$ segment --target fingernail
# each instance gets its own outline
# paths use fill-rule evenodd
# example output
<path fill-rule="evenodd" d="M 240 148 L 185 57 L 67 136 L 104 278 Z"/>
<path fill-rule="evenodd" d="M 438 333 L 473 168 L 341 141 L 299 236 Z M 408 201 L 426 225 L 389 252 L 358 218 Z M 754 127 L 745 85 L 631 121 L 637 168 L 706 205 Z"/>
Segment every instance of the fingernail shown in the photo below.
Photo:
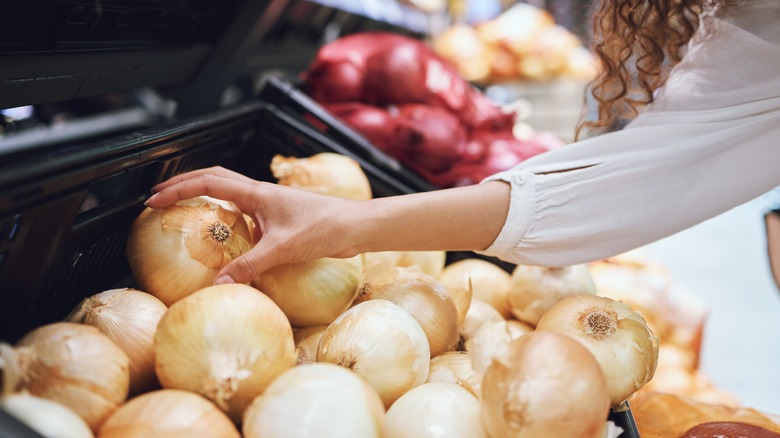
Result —
<path fill-rule="evenodd" d="M 158 194 L 153 194 L 152 196 L 147 199 L 144 203 L 145 206 L 149 206 L 148 205 L 154 198 L 158 196 Z"/>
<path fill-rule="evenodd" d="M 216 279 L 214 283 L 218 285 L 219 284 L 228 284 L 235 283 L 235 281 L 230 275 L 226 274 L 216 278 Z"/>

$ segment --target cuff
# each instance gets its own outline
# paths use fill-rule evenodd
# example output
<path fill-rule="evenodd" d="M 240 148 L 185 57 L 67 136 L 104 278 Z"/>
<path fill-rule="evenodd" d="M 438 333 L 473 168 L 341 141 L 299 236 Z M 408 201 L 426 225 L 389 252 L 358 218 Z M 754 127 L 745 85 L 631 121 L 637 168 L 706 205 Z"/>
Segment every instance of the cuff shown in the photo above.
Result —
<path fill-rule="evenodd" d="M 475 252 L 483 255 L 496 257 L 505 260 L 515 259 L 510 254 L 522 241 L 535 216 L 535 175 L 527 171 L 509 171 L 496 174 L 485 179 L 481 183 L 498 180 L 508 182 L 511 188 L 510 193 L 510 207 L 504 225 L 498 236 L 490 246 L 484 250 Z"/>

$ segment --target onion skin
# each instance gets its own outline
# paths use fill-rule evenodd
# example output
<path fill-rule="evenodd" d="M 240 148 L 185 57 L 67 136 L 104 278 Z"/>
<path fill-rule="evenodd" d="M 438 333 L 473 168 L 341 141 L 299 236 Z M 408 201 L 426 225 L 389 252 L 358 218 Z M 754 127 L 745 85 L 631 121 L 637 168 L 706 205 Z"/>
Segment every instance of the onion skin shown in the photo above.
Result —
<path fill-rule="evenodd" d="M 271 160 L 271 171 L 281 185 L 299 188 L 319 193 L 358 200 L 367 200 L 372 199 L 372 193 L 369 181 L 358 162 L 351 158 L 341 154 L 322 152 L 306 158 L 286 157 L 276 154 Z"/>
<path fill-rule="evenodd" d="M 508 303 L 508 294 L 510 285 L 511 275 L 493 263 L 480 259 L 474 258 L 461 260 L 446 266 L 438 278 L 449 290 L 467 288 L 471 285 L 472 297 L 479 299 L 490 304 L 505 318 L 509 318 L 511 314 Z"/>
<path fill-rule="evenodd" d="M 341 366 L 328 363 L 315 363 L 295 367 L 280 375 L 245 411 L 243 425 L 244 438 L 334 438 L 345 437 L 380 438 L 385 414 L 384 405 L 375 390 L 358 375 Z"/>
<path fill-rule="evenodd" d="M 160 322 L 154 340 L 157 375 L 164 388 L 189 390 L 201 394 L 212 401 L 238 423 L 245 408 L 277 376 L 297 363 L 291 325 L 280 309 L 269 298 L 250 286 L 241 284 L 223 284 L 202 289 L 172 305 Z"/>
<path fill-rule="evenodd" d="M 415 319 L 400 307 L 386 300 L 374 299 L 357 304 L 345 312 L 329 325 L 321 338 L 316 361 L 333 363 L 350 369 L 360 375 L 377 391 L 386 407 L 390 406 L 397 398 L 412 388 L 424 383 L 429 371 L 430 361 L 430 350 L 425 333 Z"/>
<path fill-rule="evenodd" d="M 199 289 L 212 285 L 218 272 L 227 264 L 250 250 L 253 240 L 242 213 L 229 203 L 205 197 L 200 197 L 182 201 L 162 209 L 145 209 L 132 224 L 127 243 L 128 262 L 140 289 L 155 296 L 168 306 Z"/>
<path fill-rule="evenodd" d="M 159 321 L 167 310 L 167 306 L 151 294 L 133 289 L 126 288 L 108 290 L 94 295 L 82 301 L 66 319 L 72 322 L 84 323 L 96 327 L 110 338 L 128 355 L 130 376 L 130 396 L 142 393 L 160 387 L 154 369 L 154 359 L 153 338 Z"/>
<path fill-rule="evenodd" d="M 557 333 L 537 331 L 524 335 L 511 343 L 509 355 L 505 359 L 494 361 L 488 368 L 483 379 L 481 417 L 489 436 L 498 438 L 521 437 L 576 437 L 601 438 L 609 412 L 609 400 L 605 379 L 596 361 L 587 349 L 573 339 Z"/>
<path fill-rule="evenodd" d="M 425 438 L 454 437 L 483 438 L 486 436 L 480 420 L 480 405 L 478 399 L 471 393 L 457 384 L 444 382 L 425 383 L 413 389 L 401 396 L 388 410 L 385 419 L 384 438 L 406 438 L 410 437 Z"/>
<path fill-rule="evenodd" d="M 519 320 L 535 326 L 541 318 L 555 303 L 564 298 L 580 295 L 595 295 L 596 291 L 594 283 L 589 273 L 586 265 L 576 265 L 558 268 L 551 268 L 535 266 L 518 265 L 512 273 L 508 297 L 509 308 L 514 316 Z"/>
<path fill-rule="evenodd" d="M 642 317 L 623 303 L 609 298 L 590 295 L 583 295 L 566 298 L 556 303 L 541 319 L 536 329 L 557 332 L 571 336 L 591 351 L 601 367 L 606 379 L 612 405 L 616 407 L 653 378 L 658 360 L 658 339 L 652 332 Z"/>
<path fill-rule="evenodd" d="M 430 348 L 431 357 L 435 357 L 446 352 L 451 351 L 455 348 L 459 340 L 457 309 L 447 289 L 438 280 L 415 269 L 403 268 L 396 268 L 394 275 L 387 278 L 384 282 L 364 285 L 356 301 L 357 303 L 372 299 L 384 299 L 390 301 L 399 306 L 415 318 L 425 332 Z"/>
<path fill-rule="evenodd" d="M 322 258 L 309 261 L 281 265 L 270 268 L 252 281 L 252 285 L 270 297 L 281 309 L 294 327 L 306 327 L 329 324 L 350 306 L 357 295 L 363 283 L 363 268 L 361 256 L 356 256 L 351 258 Z"/>
<path fill-rule="evenodd" d="M 169 389 L 162 389 L 142 394 L 130 400 L 108 418 L 99 431 L 98 438 L 144 438 L 152 436 L 175 436 L 199 438 L 241 438 L 238 430 L 228 417 L 212 403 L 200 395 L 188 391 Z"/>
<path fill-rule="evenodd" d="M 110 414 L 120 407 L 127 397 L 129 385 L 129 360 L 126 354 L 104 334 L 94 327 L 76 323 L 60 322 L 42 326 L 30 332 L 21 339 L 15 347 L 21 363 L 21 388 L 33 395 L 55 401 L 72 410 L 87 422 L 94 433 Z"/>
<path fill-rule="evenodd" d="M 425 383 L 438 382 L 444 382 L 455 383 L 466 389 L 479 399 L 481 396 L 481 386 L 482 374 L 475 371 L 472 365 L 472 361 L 467 352 L 461 351 L 451 351 L 435 357 L 431 359 L 429 372 Z"/>

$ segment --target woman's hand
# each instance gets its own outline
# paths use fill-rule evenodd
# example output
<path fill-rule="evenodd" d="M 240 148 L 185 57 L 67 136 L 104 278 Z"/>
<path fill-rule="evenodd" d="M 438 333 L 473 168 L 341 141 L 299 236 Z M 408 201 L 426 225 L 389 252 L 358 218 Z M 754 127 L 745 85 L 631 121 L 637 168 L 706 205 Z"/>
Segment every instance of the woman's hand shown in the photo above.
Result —
<path fill-rule="evenodd" d="M 260 238 L 252 250 L 228 264 L 217 275 L 216 283 L 247 283 L 264 271 L 276 265 L 325 257 L 349 257 L 357 254 L 350 242 L 350 232 L 357 228 L 349 222 L 357 219 L 360 209 L 356 204 L 364 202 L 322 195 L 303 190 L 254 180 L 219 166 L 197 170 L 176 176 L 154 187 L 155 194 L 146 202 L 150 208 L 162 208 L 181 200 L 204 195 L 235 203 L 239 209 L 255 221 Z"/>
<path fill-rule="evenodd" d="M 349 257 L 366 252 L 394 250 L 483 250 L 492 243 L 502 228 L 508 212 L 510 187 L 504 182 L 496 181 L 466 187 L 360 201 L 319 194 L 299 189 L 254 180 L 220 167 L 211 167 L 182 174 L 154 187 L 155 194 L 146 202 L 149 207 L 162 208 L 181 200 L 203 195 L 235 203 L 240 210 L 254 219 L 260 234 L 259 240 L 251 251 L 232 261 L 218 273 L 215 283 L 239 282 L 247 283 L 264 271 L 276 265 L 328 257 Z"/>

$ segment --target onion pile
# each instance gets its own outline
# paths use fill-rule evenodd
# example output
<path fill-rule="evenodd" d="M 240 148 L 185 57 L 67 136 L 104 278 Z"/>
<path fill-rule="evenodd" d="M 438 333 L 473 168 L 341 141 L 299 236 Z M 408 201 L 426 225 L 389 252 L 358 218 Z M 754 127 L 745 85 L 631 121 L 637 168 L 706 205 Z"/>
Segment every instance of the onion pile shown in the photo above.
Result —
<path fill-rule="evenodd" d="M 44 433 L 61 428 L 65 437 L 306 437 L 355 436 L 364 437 L 597 436 L 604 431 L 609 404 L 619 404 L 651 379 L 657 363 L 658 342 L 642 318 L 622 303 L 596 296 L 585 266 L 545 269 L 518 266 L 512 274 L 482 259 L 467 259 L 445 267 L 445 251 L 382 252 L 361 254 L 350 258 L 326 258 L 274 267 L 246 284 L 211 285 L 221 267 L 246 251 L 256 239 L 247 225 L 247 217 L 230 203 L 199 197 L 161 210 L 144 210 L 134 223 L 128 242 L 128 257 L 140 289 L 117 288 L 90 295 L 71 311 L 66 321 L 36 328 L 14 346 L 0 343 L 0 368 L 3 386 L 0 404 Z M 691 368 L 695 362 L 686 353 L 668 357 L 669 366 Z M 320 174 L 322 186 L 335 176 Z"/>

